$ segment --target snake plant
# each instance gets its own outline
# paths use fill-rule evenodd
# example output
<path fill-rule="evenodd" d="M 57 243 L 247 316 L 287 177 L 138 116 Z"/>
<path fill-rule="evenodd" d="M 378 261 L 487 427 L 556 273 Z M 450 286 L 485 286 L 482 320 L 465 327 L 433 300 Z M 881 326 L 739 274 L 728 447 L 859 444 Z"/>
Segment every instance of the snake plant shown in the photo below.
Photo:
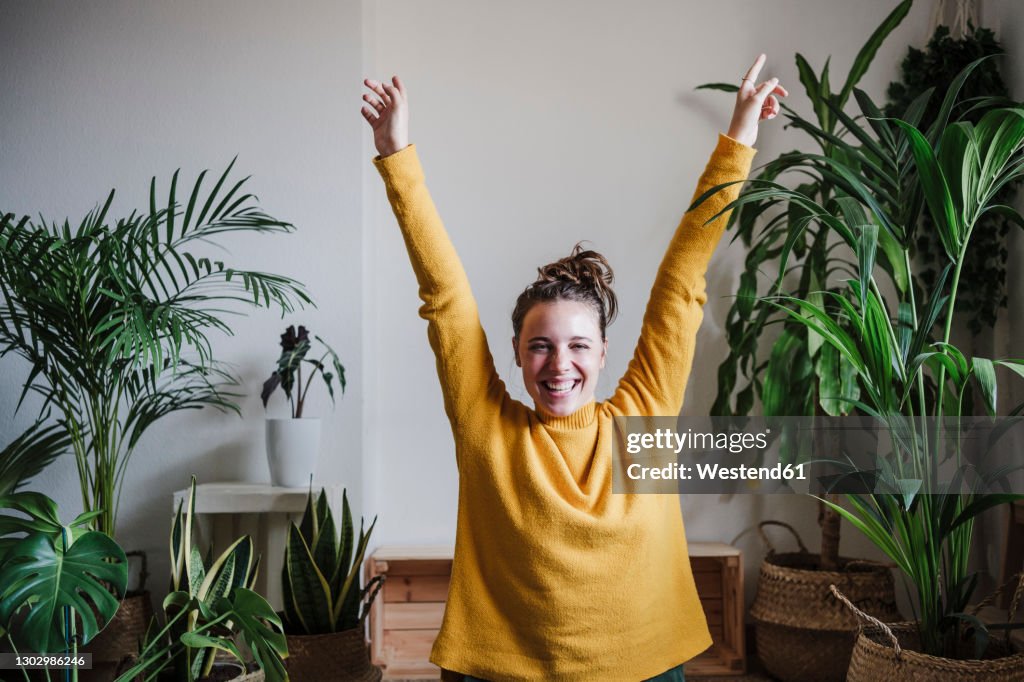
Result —
<path fill-rule="evenodd" d="M 127 672 L 118 678 L 118 682 L 131 682 L 140 674 L 151 680 L 164 668 L 173 671 L 175 680 L 191 682 L 207 677 L 212 670 L 216 651 L 226 652 L 244 665 L 246 659 L 235 640 L 242 639 L 269 682 L 288 680 L 283 660 L 288 654 L 280 618 L 266 600 L 252 589 L 258 576 L 259 556 L 255 554 L 251 537 L 245 536 L 236 540 L 213 561 L 206 560 L 193 541 L 196 481 L 193 476 L 188 499 L 179 503 L 170 534 L 171 591 L 163 602 L 165 621 L 161 627 L 151 626 L 136 664 Z"/>
<path fill-rule="evenodd" d="M 360 588 L 359 573 L 376 518 L 365 532 L 361 521 L 359 536 L 355 538 L 347 492 L 343 492 L 341 529 L 336 527 L 325 493 L 322 489 L 315 502 L 310 490 L 305 511 L 300 524 L 291 523 L 289 527 L 282 578 L 285 607 L 285 629 L 290 634 L 323 634 L 343 631 L 360 626 L 368 614 L 370 606 L 382 586 L 384 577 L 377 575 Z"/>

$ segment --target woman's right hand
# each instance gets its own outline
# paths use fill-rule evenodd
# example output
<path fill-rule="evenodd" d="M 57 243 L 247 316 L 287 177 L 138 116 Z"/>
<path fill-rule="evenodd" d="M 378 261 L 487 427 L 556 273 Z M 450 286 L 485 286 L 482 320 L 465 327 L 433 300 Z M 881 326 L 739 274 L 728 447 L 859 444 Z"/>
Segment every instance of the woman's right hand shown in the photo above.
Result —
<path fill-rule="evenodd" d="M 398 77 L 394 76 L 391 83 L 365 79 L 364 83 L 374 94 L 364 94 L 363 99 L 367 104 L 362 107 L 361 112 L 373 130 L 375 146 L 381 157 L 386 157 L 405 148 L 408 144 L 408 103 L 404 85 Z"/>

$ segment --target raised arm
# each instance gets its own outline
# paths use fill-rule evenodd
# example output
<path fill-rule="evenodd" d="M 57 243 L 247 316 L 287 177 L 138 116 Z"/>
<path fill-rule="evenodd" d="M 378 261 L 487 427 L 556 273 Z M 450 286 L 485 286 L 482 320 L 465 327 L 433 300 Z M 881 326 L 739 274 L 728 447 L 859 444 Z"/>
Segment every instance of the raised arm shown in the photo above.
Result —
<path fill-rule="evenodd" d="M 418 312 L 428 323 L 428 338 L 435 355 L 446 411 L 454 426 L 469 409 L 480 410 L 504 394 L 504 387 L 497 375 L 466 274 L 429 194 L 415 147 L 408 144 L 408 101 L 404 85 L 396 76 L 391 84 L 366 79 L 365 83 L 376 96 L 364 95 L 363 115 L 373 130 L 375 146 L 380 156 L 373 160 L 384 181 L 388 197 L 400 227 L 419 286 L 419 294 L 423 304 Z"/>
<path fill-rule="evenodd" d="M 728 213 L 709 224 L 704 224 L 738 196 L 740 185 L 736 184 L 715 194 L 696 209 L 685 214 L 673 237 L 657 274 L 645 314 L 635 354 L 609 402 L 619 413 L 635 415 L 674 415 L 679 413 L 692 364 L 697 331 L 702 320 L 706 293 L 705 273 L 712 254 L 728 221 Z M 751 147 L 756 140 L 759 121 L 774 118 L 780 109 L 777 97 L 788 94 L 775 77 L 755 87 L 756 79 L 766 58 L 762 53 L 741 81 L 728 134 L 721 136 L 694 193 L 695 198 L 717 185 L 746 179 L 755 150 Z"/>

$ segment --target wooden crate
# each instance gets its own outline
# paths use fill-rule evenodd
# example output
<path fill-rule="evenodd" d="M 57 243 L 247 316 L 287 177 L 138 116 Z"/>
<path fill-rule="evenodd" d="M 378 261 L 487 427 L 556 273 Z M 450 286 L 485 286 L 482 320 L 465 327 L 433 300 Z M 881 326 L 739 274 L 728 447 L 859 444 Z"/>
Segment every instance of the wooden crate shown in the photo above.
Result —
<path fill-rule="evenodd" d="M 714 644 L 705 652 L 685 664 L 686 675 L 741 675 L 746 673 L 746 661 L 744 631 L 744 599 L 742 558 L 740 550 L 729 545 L 716 543 L 689 543 L 688 548 L 693 572 L 699 597 L 706 616 Z"/>
<path fill-rule="evenodd" d="M 385 679 L 438 679 L 441 670 L 429 662 L 429 654 L 440 627 L 448 592 L 452 564 L 453 550 L 452 546 L 391 546 L 378 548 L 365 563 L 365 573 L 367 580 L 378 574 L 387 574 L 384 587 L 372 606 L 369 619 L 370 623 L 371 655 L 373 663 L 382 667 Z"/>
<path fill-rule="evenodd" d="M 448 591 L 453 552 L 452 546 L 391 546 L 380 548 L 367 559 L 364 570 L 367 579 L 379 574 L 387 574 L 384 588 L 371 609 L 370 618 L 371 655 L 373 663 L 382 667 L 385 679 L 438 679 L 439 669 L 429 662 L 429 653 L 440 627 Z M 714 642 L 710 649 L 686 664 L 687 673 L 695 675 L 738 675 L 746 672 L 743 618 L 743 587 L 741 552 L 732 546 L 713 543 L 689 543 L 689 551 L 696 584 Z"/>

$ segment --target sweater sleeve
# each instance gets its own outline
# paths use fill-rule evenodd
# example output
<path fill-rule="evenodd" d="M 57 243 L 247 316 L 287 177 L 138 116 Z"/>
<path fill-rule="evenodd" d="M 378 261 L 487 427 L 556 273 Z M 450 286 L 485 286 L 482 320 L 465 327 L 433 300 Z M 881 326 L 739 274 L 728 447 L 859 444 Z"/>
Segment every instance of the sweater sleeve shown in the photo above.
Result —
<path fill-rule="evenodd" d="M 724 214 L 708 225 L 703 224 L 739 195 L 741 184 L 735 184 L 713 195 L 697 208 L 685 214 L 673 237 L 657 274 L 643 320 L 640 337 L 634 354 L 609 403 L 619 413 L 639 415 L 677 415 L 681 407 L 687 382 L 691 369 L 697 332 L 702 320 L 706 293 L 705 273 L 712 254 L 728 222 L 728 214 Z M 716 185 L 746 179 L 755 150 L 724 135 L 720 135 L 717 146 L 696 188 L 694 199 Z"/>
<path fill-rule="evenodd" d="M 419 286 L 419 295 L 423 303 L 418 312 L 428 323 L 428 338 L 435 355 L 446 412 L 453 426 L 462 419 L 470 408 L 479 410 L 490 397 L 503 393 L 503 387 L 497 375 L 467 276 L 435 207 L 426 185 L 423 171 L 414 144 L 387 157 L 374 159 L 374 163 L 383 178 L 388 198 L 400 227 Z"/>

